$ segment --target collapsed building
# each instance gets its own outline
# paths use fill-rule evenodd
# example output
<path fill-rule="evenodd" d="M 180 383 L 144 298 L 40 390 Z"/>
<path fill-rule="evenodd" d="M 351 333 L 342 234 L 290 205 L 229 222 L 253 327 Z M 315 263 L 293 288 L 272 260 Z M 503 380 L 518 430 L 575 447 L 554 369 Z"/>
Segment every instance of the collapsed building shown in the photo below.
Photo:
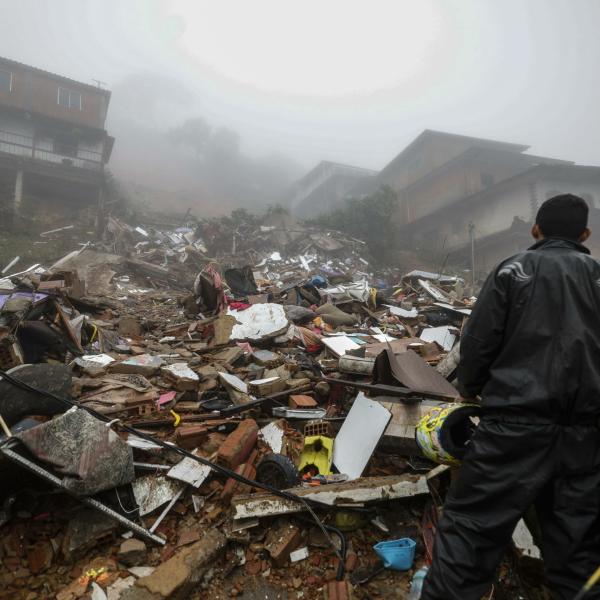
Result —
<path fill-rule="evenodd" d="M 129 224 L 110 216 L 105 241 L 79 240 L 75 249 L 51 265 L 10 266 L 0 281 L 0 466 L 3 477 L 0 517 L 0 599 L 137 600 L 224 598 L 328 599 L 405 597 L 415 571 L 430 559 L 438 515 L 451 481 L 451 467 L 430 462 L 415 443 L 415 427 L 430 411 L 452 401 L 460 335 L 474 299 L 461 277 L 419 271 L 376 273 L 359 241 L 330 232 L 301 229 L 286 217 L 271 215 L 263 221 L 200 223 L 188 216 L 166 218 L 155 215 Z M 515 545 L 500 571 L 495 588 L 512 599 L 540 586 L 539 551 L 522 522 L 515 534 Z"/>

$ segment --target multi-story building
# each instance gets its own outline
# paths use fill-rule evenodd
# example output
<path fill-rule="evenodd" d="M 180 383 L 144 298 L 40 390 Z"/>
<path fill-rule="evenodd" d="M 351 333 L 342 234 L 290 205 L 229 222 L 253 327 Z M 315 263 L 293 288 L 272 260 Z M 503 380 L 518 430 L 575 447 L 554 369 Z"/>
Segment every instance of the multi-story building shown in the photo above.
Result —
<path fill-rule="evenodd" d="M 110 157 L 114 140 L 104 129 L 110 97 L 110 91 L 0 57 L 0 224 L 16 214 L 39 214 L 57 207 L 68 210 L 89 206 L 96 207 L 101 200 L 105 177 L 104 168 Z"/>
<path fill-rule="evenodd" d="M 425 130 L 380 172 L 376 180 L 377 185 L 387 184 L 396 191 L 399 202 L 396 218 L 399 236 L 407 246 L 436 254 L 441 262 L 449 254 L 452 261 L 470 262 L 471 236 L 475 243 L 476 270 L 479 276 L 490 270 L 501 259 L 525 248 L 532 242 L 529 231 L 541 202 L 555 194 L 570 192 L 580 195 L 589 203 L 593 223 L 597 220 L 600 207 L 600 167 L 576 165 L 572 162 L 527 154 L 529 146 L 429 130 Z M 594 253 L 600 253 L 600 237 L 597 245 L 593 236 L 589 242 Z"/>
<path fill-rule="evenodd" d="M 377 172 L 368 169 L 326 161 L 321 161 L 318 165 L 293 184 L 290 196 L 290 206 L 294 215 L 304 218 L 310 218 L 330 211 L 343 205 L 343 200 L 349 197 L 349 192 L 356 189 L 361 183 L 368 182 L 376 176 Z"/>

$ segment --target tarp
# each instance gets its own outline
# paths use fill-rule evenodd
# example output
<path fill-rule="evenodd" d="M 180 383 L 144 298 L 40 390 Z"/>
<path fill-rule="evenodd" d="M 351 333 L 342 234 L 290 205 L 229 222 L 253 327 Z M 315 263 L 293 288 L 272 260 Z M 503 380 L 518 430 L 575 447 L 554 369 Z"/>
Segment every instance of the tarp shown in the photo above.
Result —
<path fill-rule="evenodd" d="M 65 488 L 76 495 L 87 496 L 132 482 L 134 478 L 133 456 L 131 448 L 113 431 L 103 422 L 81 409 L 71 409 L 66 413 L 38 426 L 16 435 L 34 456 L 62 475 Z"/>

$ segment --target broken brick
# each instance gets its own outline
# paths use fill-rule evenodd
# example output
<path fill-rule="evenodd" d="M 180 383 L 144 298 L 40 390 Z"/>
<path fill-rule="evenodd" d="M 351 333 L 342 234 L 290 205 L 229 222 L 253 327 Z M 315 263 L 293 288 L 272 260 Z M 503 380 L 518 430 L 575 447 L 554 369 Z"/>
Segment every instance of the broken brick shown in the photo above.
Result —
<path fill-rule="evenodd" d="M 244 461 L 250 454 L 256 443 L 258 436 L 258 424 L 252 419 L 244 419 L 238 426 L 226 439 L 218 450 L 217 461 L 221 464 L 229 468 L 234 469 Z"/>
<path fill-rule="evenodd" d="M 346 572 L 351 572 L 355 570 L 357 566 L 358 562 L 358 557 L 357 553 L 352 550 L 348 550 L 346 554 L 345 567 Z"/>
<path fill-rule="evenodd" d="M 346 581 L 329 581 L 325 589 L 325 600 L 351 600 L 353 596 L 351 588 Z"/>
<path fill-rule="evenodd" d="M 249 492 L 248 486 L 241 483 L 230 477 L 226 482 L 221 494 L 221 499 L 226 502 L 230 501 L 233 495 L 240 493 L 245 493 Z M 256 471 L 254 464 L 258 455 L 257 450 L 254 450 L 250 456 L 247 462 L 237 467 L 236 472 L 247 479 L 255 480 L 256 476 Z"/>
<path fill-rule="evenodd" d="M 29 566 L 29 570 L 34 574 L 38 574 L 44 572 L 51 566 L 54 555 L 53 547 L 49 541 L 39 541 L 27 550 L 27 558 Z"/>
<path fill-rule="evenodd" d="M 269 531 L 265 543 L 265 549 L 268 551 L 275 566 L 281 567 L 288 561 L 290 553 L 300 545 L 301 541 L 301 537 L 299 528 L 289 523 L 283 523 L 283 524 Z"/>
<path fill-rule="evenodd" d="M 290 395 L 289 400 L 289 406 L 292 408 L 314 408 L 318 406 L 316 400 L 310 396 L 304 395 Z"/>
<path fill-rule="evenodd" d="M 185 449 L 190 450 L 194 449 L 200 445 L 208 436 L 208 429 L 203 425 L 184 425 L 176 429 L 175 440 L 178 446 Z"/>

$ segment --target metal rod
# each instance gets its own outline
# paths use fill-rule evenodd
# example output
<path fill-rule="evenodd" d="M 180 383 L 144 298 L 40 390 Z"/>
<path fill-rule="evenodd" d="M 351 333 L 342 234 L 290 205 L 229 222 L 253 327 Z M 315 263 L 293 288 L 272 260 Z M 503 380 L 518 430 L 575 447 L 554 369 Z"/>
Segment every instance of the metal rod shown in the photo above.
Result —
<path fill-rule="evenodd" d="M 185 488 L 181 488 L 175 495 L 163 511 L 156 520 L 151 527 L 149 531 L 152 533 L 154 532 L 182 494 Z"/>
<path fill-rule="evenodd" d="M 93 498 L 87 497 L 81 497 L 74 494 L 66 487 L 60 478 L 47 471 L 34 462 L 29 460 L 18 453 L 4 446 L 0 450 L 7 458 L 32 472 L 53 485 L 62 489 L 82 503 L 103 513 L 114 520 L 125 526 L 146 539 L 163 546 L 166 542 L 161 536 L 156 535 L 107 506 Z"/>

